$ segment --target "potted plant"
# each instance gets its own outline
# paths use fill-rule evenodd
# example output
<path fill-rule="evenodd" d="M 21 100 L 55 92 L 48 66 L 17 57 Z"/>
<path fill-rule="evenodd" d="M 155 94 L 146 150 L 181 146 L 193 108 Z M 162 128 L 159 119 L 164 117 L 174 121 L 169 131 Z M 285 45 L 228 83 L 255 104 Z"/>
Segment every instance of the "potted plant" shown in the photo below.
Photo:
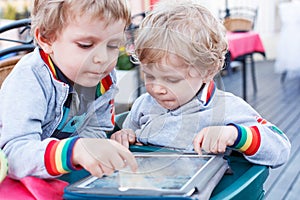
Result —
<path fill-rule="evenodd" d="M 116 63 L 117 84 L 119 88 L 119 92 L 117 94 L 115 98 L 115 103 L 126 104 L 131 105 L 137 97 L 138 85 L 139 80 L 138 79 L 138 71 L 136 65 L 131 62 L 130 57 L 126 51 L 126 49 L 123 45 L 120 49 L 120 51 L 117 64 Z"/>

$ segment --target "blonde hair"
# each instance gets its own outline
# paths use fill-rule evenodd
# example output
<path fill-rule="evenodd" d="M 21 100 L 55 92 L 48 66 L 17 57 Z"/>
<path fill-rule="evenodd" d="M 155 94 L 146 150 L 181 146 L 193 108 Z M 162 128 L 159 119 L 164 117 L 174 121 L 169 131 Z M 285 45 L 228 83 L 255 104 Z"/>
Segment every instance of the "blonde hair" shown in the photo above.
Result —
<path fill-rule="evenodd" d="M 191 0 L 183 0 L 169 1 L 167 0 L 157 4 L 157 5 L 152 11 L 148 13 L 141 24 L 137 34 L 136 45 L 136 54 L 140 62 L 147 63 L 156 63 L 167 56 L 170 53 L 176 54 L 184 59 L 188 63 L 197 68 L 220 70 L 223 66 L 228 46 L 226 38 L 226 32 L 224 27 L 221 22 L 214 17 L 210 11 L 195 1 Z"/>
<path fill-rule="evenodd" d="M 57 36 L 70 21 L 76 19 L 80 19 L 80 16 L 86 15 L 90 15 L 91 20 L 98 18 L 102 20 L 106 20 L 107 26 L 111 22 L 122 20 L 124 20 L 128 26 L 130 22 L 131 14 L 130 9 L 127 0 L 35 0 L 34 5 L 31 16 L 32 24 L 32 32 L 37 28 L 39 28 L 42 36 L 48 39 L 55 40 Z"/>

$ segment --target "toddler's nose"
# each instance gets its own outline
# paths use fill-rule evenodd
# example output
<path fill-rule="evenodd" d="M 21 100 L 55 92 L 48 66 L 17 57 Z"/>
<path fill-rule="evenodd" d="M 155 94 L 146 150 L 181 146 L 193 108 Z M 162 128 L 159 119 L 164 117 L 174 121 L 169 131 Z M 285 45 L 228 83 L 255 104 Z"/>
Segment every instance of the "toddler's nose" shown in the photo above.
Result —
<path fill-rule="evenodd" d="M 153 84 L 152 86 L 152 90 L 154 93 L 161 94 L 165 94 L 167 91 L 165 87 L 159 84 Z"/>

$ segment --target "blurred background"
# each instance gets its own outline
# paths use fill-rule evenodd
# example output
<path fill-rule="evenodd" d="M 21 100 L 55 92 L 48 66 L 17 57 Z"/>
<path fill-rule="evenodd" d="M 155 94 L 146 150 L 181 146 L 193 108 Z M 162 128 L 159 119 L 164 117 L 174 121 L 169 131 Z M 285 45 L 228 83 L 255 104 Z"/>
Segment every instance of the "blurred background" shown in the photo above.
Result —
<path fill-rule="evenodd" d="M 258 9 L 257 16 L 255 24 L 255 30 L 260 33 L 262 39 L 269 59 L 274 59 L 276 56 L 276 42 L 281 26 L 280 18 L 279 13 L 279 5 L 283 2 L 288 2 L 288 0 L 262 0 L 264 1 L 258 0 L 199 0 L 202 4 L 208 8 L 219 18 L 219 10 L 225 10 L 227 5 L 228 8 L 233 7 L 254 7 Z M 145 11 L 150 10 L 152 5 L 153 5 L 160 0 L 130 0 L 132 7 L 132 11 L 133 15 Z"/>
<path fill-rule="evenodd" d="M 257 14 L 257 18 L 255 24 L 255 30 L 259 32 L 262 38 L 269 59 L 274 59 L 276 56 L 276 51 L 275 51 L 277 43 L 276 42 L 281 26 L 280 18 L 278 9 L 281 2 L 288 2 L 288 0 L 265 0 L 261 1 L 257 0 L 198 0 L 205 6 L 211 10 L 217 17 L 219 10 L 224 9 L 228 6 L 228 8 L 238 6 L 257 7 L 258 11 Z M 0 19 L 1 17 L 0 25 L 7 23 L 7 20 L 14 20 L 23 18 L 28 17 L 30 12 L 32 0 L 0 0 Z M 132 14 L 134 15 L 146 11 L 150 10 L 152 5 L 153 5 L 160 0 L 129 0 L 131 4 L 132 8 Z"/>

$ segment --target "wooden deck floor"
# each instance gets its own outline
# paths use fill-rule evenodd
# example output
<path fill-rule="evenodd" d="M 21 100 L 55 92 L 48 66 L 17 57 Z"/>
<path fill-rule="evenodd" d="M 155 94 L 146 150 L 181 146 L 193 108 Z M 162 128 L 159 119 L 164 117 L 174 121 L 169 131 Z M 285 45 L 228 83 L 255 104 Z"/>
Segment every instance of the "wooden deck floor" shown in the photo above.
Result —
<path fill-rule="evenodd" d="M 256 64 L 256 73 L 258 89 L 256 94 L 253 93 L 252 81 L 250 78 L 250 71 L 249 69 L 247 84 L 248 82 L 248 89 L 247 102 L 251 105 L 266 119 L 275 124 L 286 133 L 292 144 L 292 151 L 288 163 L 278 168 L 270 170 L 270 174 L 264 186 L 266 191 L 266 200 L 278 200 L 285 199 L 292 200 L 299 199 L 300 189 L 300 138 L 300 78 L 286 80 L 282 83 L 280 80 L 282 77 L 274 72 L 274 61 L 258 61 Z M 239 96 L 242 96 L 241 72 L 238 69 L 237 71 L 229 75 L 222 77 L 224 85 L 224 89 L 233 93 Z"/>
<path fill-rule="evenodd" d="M 292 144 L 292 151 L 288 163 L 276 169 L 270 169 L 270 174 L 264 186 L 266 193 L 266 200 L 292 200 L 299 199 L 300 189 L 300 137 L 300 78 L 291 80 L 287 80 L 283 83 L 281 83 L 281 75 L 274 73 L 274 61 L 257 61 L 255 64 L 258 91 L 255 95 L 253 92 L 252 81 L 250 78 L 250 70 L 248 67 L 248 82 L 247 102 L 251 105 L 266 119 L 275 124 L 286 133 Z M 238 96 L 242 96 L 242 77 L 241 70 L 237 69 L 231 75 L 222 76 L 221 84 L 224 90 L 231 92 Z M 122 112 L 129 109 L 127 108 L 129 107 L 117 105 L 116 112 Z"/>

